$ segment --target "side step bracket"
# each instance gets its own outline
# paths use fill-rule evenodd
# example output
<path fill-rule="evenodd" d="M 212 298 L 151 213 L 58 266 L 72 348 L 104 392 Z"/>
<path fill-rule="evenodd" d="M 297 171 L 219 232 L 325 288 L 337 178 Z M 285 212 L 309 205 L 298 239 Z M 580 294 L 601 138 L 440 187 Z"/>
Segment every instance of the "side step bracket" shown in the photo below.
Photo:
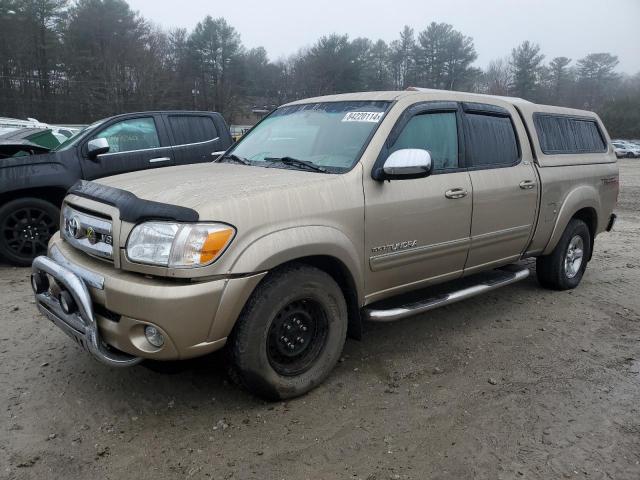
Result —
<path fill-rule="evenodd" d="M 508 265 L 464 280 L 475 282 L 464 288 L 454 289 L 419 300 L 397 305 L 385 306 L 387 308 L 376 308 L 375 304 L 364 308 L 363 312 L 365 320 L 377 322 L 389 322 L 399 320 L 422 313 L 443 306 L 448 305 L 519 281 L 529 277 L 530 269 L 517 265 Z M 388 305 L 388 300 L 383 302 Z"/>

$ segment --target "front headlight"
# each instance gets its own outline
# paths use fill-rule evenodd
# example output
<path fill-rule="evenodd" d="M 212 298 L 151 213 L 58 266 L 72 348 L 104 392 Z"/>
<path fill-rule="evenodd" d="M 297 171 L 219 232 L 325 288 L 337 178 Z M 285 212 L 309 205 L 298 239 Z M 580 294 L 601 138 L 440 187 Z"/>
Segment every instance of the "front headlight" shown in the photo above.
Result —
<path fill-rule="evenodd" d="M 130 233 L 126 249 L 129 260 L 140 263 L 164 266 L 172 268 L 197 267 L 207 265 L 216 260 L 232 240 L 236 230 L 229 225 L 217 223 L 210 223 L 186 224 L 170 222 L 154 222 L 150 221 L 137 225 Z"/>

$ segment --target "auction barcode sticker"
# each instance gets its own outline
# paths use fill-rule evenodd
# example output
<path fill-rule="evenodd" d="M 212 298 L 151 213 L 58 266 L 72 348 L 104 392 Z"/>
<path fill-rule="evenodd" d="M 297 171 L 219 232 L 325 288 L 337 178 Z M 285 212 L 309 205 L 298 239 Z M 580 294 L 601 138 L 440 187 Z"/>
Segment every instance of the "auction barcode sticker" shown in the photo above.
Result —
<path fill-rule="evenodd" d="M 357 112 L 348 112 L 341 121 L 344 122 L 369 122 L 378 123 L 383 116 L 384 112 Z"/>

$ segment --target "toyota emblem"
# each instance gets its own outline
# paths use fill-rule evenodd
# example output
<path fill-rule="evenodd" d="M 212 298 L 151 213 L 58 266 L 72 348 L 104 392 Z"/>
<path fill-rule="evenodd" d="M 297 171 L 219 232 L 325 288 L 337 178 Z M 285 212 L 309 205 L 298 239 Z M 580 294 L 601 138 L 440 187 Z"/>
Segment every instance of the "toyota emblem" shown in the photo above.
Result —
<path fill-rule="evenodd" d="M 81 229 L 80 222 L 78 218 L 74 216 L 68 222 L 67 229 L 70 235 L 77 239 L 79 239 L 82 235 Z"/>

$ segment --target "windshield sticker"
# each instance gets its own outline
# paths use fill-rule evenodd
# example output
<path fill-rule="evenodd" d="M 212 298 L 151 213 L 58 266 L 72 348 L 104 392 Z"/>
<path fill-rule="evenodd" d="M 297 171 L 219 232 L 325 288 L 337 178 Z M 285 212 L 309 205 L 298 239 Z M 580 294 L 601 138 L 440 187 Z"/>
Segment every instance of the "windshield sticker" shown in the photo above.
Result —
<path fill-rule="evenodd" d="M 381 119 L 384 113 L 385 112 L 348 112 L 341 121 L 344 122 L 369 122 L 378 123 Z"/>

